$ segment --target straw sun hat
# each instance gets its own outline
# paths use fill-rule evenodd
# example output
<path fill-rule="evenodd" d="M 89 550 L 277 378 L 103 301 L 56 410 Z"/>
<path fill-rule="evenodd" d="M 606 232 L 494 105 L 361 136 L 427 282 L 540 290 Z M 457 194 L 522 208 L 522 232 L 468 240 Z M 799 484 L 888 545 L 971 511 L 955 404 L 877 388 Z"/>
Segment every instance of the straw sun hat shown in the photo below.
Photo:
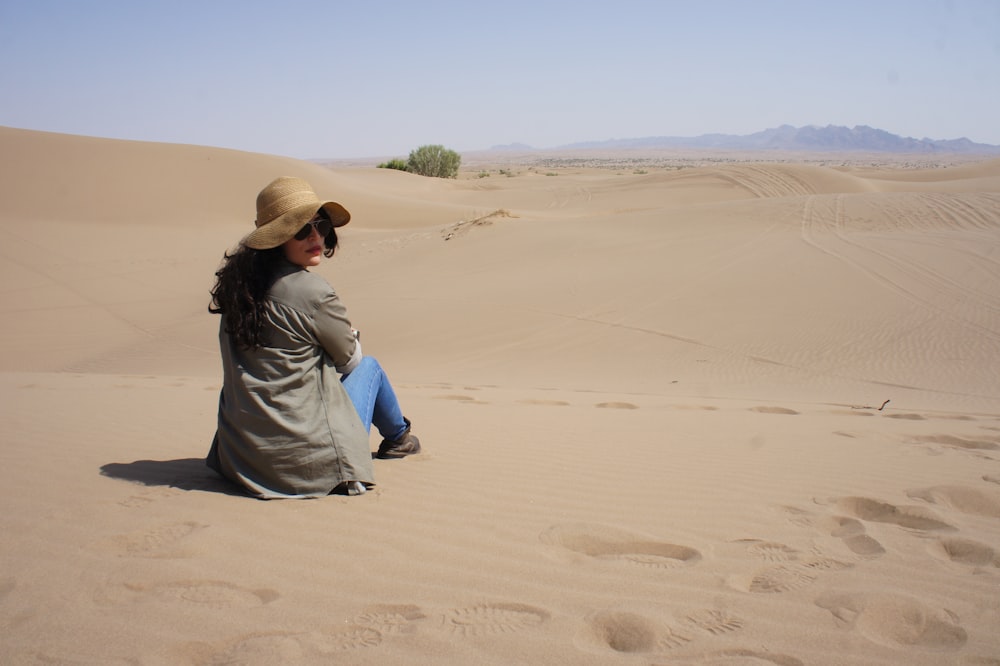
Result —
<path fill-rule="evenodd" d="M 332 201 L 321 201 L 306 181 L 300 178 L 284 176 L 276 179 L 266 186 L 258 195 L 256 202 L 257 210 L 256 229 L 245 237 L 242 242 L 247 247 L 260 250 L 278 247 L 289 240 L 322 209 L 326 211 L 334 227 L 343 226 L 350 221 L 350 213 L 339 203 Z"/>

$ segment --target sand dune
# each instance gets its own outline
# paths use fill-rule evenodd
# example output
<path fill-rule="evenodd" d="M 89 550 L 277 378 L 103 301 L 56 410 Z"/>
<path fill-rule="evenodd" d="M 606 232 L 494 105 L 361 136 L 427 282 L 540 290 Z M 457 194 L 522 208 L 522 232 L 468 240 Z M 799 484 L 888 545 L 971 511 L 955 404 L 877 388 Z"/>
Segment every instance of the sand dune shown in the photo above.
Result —
<path fill-rule="evenodd" d="M 537 169 L 444 181 L 373 168 L 328 168 L 284 158 L 197 147 L 122 142 L 0 128 L 4 160 L 0 182 L 0 278 L 3 487 L 0 662 L 13 664 L 536 663 L 611 664 L 991 664 L 1000 656 L 1000 379 L 1000 160 L 926 170 L 739 161 L 679 169 Z M 377 489 L 363 497 L 267 503 L 239 496 L 201 464 L 213 430 L 220 377 L 215 318 L 206 312 L 208 290 L 222 253 L 251 228 L 255 192 L 281 174 L 300 175 L 353 212 L 337 256 L 317 269 L 337 287 L 371 352 L 387 367 L 428 451 L 418 457 L 376 465 Z"/>

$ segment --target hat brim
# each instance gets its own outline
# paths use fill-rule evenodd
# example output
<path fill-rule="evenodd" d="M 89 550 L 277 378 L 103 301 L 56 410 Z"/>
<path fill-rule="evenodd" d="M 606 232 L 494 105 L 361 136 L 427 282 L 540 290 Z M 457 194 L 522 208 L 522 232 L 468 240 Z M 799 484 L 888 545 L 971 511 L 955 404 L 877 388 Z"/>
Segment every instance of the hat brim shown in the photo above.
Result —
<path fill-rule="evenodd" d="M 249 248 L 261 250 L 277 247 L 292 239 L 299 230 L 315 217 L 318 211 L 322 209 L 327 213 L 334 227 L 342 227 L 350 221 L 352 215 L 340 204 L 333 201 L 306 204 L 288 211 L 279 217 L 256 229 L 242 239 L 241 244 Z"/>

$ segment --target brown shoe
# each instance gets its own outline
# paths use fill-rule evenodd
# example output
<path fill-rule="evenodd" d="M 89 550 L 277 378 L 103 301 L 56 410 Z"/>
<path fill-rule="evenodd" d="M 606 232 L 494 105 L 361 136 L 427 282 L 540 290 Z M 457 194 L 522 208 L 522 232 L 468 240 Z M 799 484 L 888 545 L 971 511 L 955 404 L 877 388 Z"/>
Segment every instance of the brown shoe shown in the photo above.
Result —
<path fill-rule="evenodd" d="M 407 427 L 403 434 L 396 440 L 383 439 L 379 447 L 376 457 L 380 459 L 394 459 L 420 453 L 421 449 L 419 439 L 411 433 L 410 421 L 404 417 Z"/>

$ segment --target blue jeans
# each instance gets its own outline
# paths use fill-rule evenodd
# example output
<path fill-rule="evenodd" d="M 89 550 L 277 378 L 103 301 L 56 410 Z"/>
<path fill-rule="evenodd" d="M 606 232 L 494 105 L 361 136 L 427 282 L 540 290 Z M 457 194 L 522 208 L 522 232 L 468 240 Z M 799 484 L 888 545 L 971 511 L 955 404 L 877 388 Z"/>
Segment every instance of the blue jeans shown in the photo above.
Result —
<path fill-rule="evenodd" d="M 398 400 L 387 376 L 376 359 L 365 355 L 358 366 L 348 375 L 341 378 L 342 384 L 355 407 L 367 431 L 374 425 L 383 437 L 390 440 L 397 440 L 402 436 L 408 426 L 402 415 Z"/>

